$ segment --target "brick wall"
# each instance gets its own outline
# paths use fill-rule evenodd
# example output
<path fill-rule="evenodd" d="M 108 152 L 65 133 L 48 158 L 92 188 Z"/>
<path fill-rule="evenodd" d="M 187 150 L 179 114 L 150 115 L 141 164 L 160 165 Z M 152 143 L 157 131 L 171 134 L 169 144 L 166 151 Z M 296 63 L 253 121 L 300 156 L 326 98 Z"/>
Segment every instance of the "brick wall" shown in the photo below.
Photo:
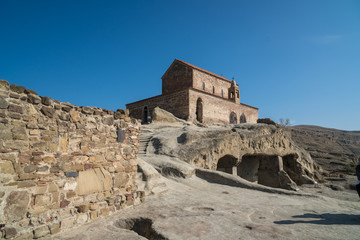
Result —
<path fill-rule="evenodd" d="M 228 99 L 228 90 L 231 86 L 231 82 L 228 82 L 224 80 L 217 78 L 211 75 L 205 73 L 195 69 L 193 71 L 193 88 L 212 94 L 213 94 L 213 87 L 215 87 L 215 93 L 214 95 L 221 97 L 221 90 L 223 90 L 223 97 L 221 98 Z M 203 83 L 205 83 L 205 90 L 203 90 L 202 85 L 203 87 Z"/>
<path fill-rule="evenodd" d="M 128 118 L 126 110 L 111 111 L 93 107 L 80 107 L 67 103 L 59 102 L 46 97 L 39 97 L 36 92 L 20 86 L 13 85 L 9 86 L 8 82 L 0 79 L 0 217 L 0 226 L 2 237 L 9 238 L 18 237 L 24 239 L 37 238 L 58 232 L 59 230 L 88 222 L 102 216 L 110 214 L 127 206 L 138 204 L 144 197 L 143 192 L 138 192 L 135 182 L 137 167 L 137 155 L 140 129 L 138 121 Z"/>
<path fill-rule="evenodd" d="M 210 95 L 197 90 L 190 90 L 189 95 L 189 107 L 190 105 L 189 114 L 189 119 L 192 120 L 196 119 L 196 105 L 198 98 L 201 98 L 203 105 L 203 122 L 206 123 L 214 122 L 221 123 L 229 124 L 230 114 L 231 112 L 235 112 L 237 119 L 238 124 L 240 117 L 244 112 L 248 123 L 256 123 L 258 116 L 258 109 L 242 104 L 236 104 L 230 101 L 220 99 L 219 97 L 213 96 Z"/>
<path fill-rule="evenodd" d="M 192 68 L 181 63 L 175 61 L 169 68 L 162 78 L 162 94 L 164 94 L 172 92 L 176 90 L 180 90 L 187 87 L 192 87 L 193 72 Z"/>
<path fill-rule="evenodd" d="M 125 105 L 129 111 L 129 115 L 134 118 L 143 119 L 144 111 L 144 107 L 146 106 L 150 115 L 155 107 L 159 107 L 169 112 L 173 113 L 176 117 L 184 119 L 188 119 L 189 112 L 188 101 L 189 103 L 188 88 L 180 91 L 175 92 L 146 99 L 141 101 Z"/>

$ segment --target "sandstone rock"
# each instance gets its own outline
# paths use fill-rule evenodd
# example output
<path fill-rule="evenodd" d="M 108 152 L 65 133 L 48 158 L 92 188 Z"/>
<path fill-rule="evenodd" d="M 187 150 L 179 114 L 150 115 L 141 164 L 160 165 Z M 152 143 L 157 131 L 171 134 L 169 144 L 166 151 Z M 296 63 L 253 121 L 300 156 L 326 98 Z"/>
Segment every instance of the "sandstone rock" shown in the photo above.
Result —
<path fill-rule="evenodd" d="M 152 114 L 152 121 L 155 123 L 186 123 L 185 121 L 177 118 L 172 114 L 158 107 L 155 107 Z"/>
<path fill-rule="evenodd" d="M 9 104 L 4 98 L 0 96 L 0 109 L 7 109 L 9 105 Z"/>
<path fill-rule="evenodd" d="M 25 191 L 14 191 L 9 194 L 9 195 L 6 200 L 6 209 L 5 207 L 4 212 L 5 218 L 9 221 L 18 221 L 22 219 L 25 216 L 29 202 L 29 194 Z"/>

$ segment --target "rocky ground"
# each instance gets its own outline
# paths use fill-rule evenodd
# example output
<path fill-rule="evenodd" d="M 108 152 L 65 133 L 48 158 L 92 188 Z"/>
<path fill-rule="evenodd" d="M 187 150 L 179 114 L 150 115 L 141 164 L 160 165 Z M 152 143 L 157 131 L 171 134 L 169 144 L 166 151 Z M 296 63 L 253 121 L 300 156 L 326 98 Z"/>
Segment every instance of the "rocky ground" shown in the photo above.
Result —
<path fill-rule="evenodd" d="M 299 185 L 299 191 L 293 191 L 272 188 L 248 182 L 239 177 L 217 171 L 207 170 L 186 163 L 176 158 L 176 154 L 158 155 L 152 145 L 148 146 L 151 137 L 147 136 L 140 148 L 138 182 L 139 187 L 147 192 L 146 202 L 133 208 L 125 209 L 117 214 L 103 218 L 75 229 L 69 229 L 51 237 L 51 239 L 72 239 L 76 240 L 91 239 L 238 239 L 359 239 L 360 233 L 360 201 L 354 189 L 355 178 L 351 176 L 328 178 L 324 183 Z M 164 129 L 164 126 L 157 125 L 158 129 Z M 149 129 L 143 133 L 151 133 Z"/>
<path fill-rule="evenodd" d="M 52 237 L 52 239 L 72 239 L 76 240 L 91 239 L 147 239 L 138 235 L 135 231 L 129 230 L 131 228 L 138 231 L 149 239 L 284 239 L 357 239 L 360 235 L 360 201 L 354 192 L 348 194 L 349 200 L 341 200 L 334 198 L 321 196 L 319 192 L 323 188 L 308 187 L 308 191 L 314 191 L 315 195 L 307 195 L 266 193 L 258 190 L 251 190 L 219 184 L 211 183 L 197 177 L 193 176 L 187 179 L 181 178 L 169 178 L 165 180 L 169 191 L 158 195 L 147 196 L 146 202 L 137 207 L 125 210 L 121 213 L 104 218 L 76 229 L 70 229 Z"/>
<path fill-rule="evenodd" d="M 309 152 L 314 160 L 332 175 L 335 176 L 341 174 L 354 174 L 355 165 L 360 157 L 360 131 L 346 131 L 315 126 L 300 125 L 296 126 L 290 127 L 292 138 L 297 144 Z"/>

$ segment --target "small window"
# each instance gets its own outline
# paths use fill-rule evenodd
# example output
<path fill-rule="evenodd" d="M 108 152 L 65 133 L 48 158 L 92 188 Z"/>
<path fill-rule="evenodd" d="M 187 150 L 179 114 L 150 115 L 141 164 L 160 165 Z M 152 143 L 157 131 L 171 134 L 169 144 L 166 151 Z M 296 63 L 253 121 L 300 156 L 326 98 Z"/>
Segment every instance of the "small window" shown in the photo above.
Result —
<path fill-rule="evenodd" d="M 213 93 L 214 95 L 215 93 L 215 89 L 214 85 L 212 89 Z"/>
<path fill-rule="evenodd" d="M 221 97 L 223 97 L 223 89 L 221 89 Z"/>
<path fill-rule="evenodd" d="M 239 98 L 239 92 L 237 92 L 237 98 Z"/>
<path fill-rule="evenodd" d="M 203 81 L 202 88 L 204 91 L 205 89 L 205 83 Z"/>

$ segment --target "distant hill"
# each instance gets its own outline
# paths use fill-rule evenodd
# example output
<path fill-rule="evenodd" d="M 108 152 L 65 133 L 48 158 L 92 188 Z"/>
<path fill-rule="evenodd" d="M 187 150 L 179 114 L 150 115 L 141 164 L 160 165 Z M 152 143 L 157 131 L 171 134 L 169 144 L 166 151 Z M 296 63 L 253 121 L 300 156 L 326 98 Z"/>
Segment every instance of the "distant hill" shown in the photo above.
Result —
<path fill-rule="evenodd" d="M 353 174 L 355 165 L 357 164 L 357 159 L 360 158 L 360 131 L 346 131 L 315 126 L 307 125 L 290 126 L 292 138 L 298 145 L 305 149 L 311 154 L 312 158 L 326 170 L 333 174 L 342 173 Z"/>

